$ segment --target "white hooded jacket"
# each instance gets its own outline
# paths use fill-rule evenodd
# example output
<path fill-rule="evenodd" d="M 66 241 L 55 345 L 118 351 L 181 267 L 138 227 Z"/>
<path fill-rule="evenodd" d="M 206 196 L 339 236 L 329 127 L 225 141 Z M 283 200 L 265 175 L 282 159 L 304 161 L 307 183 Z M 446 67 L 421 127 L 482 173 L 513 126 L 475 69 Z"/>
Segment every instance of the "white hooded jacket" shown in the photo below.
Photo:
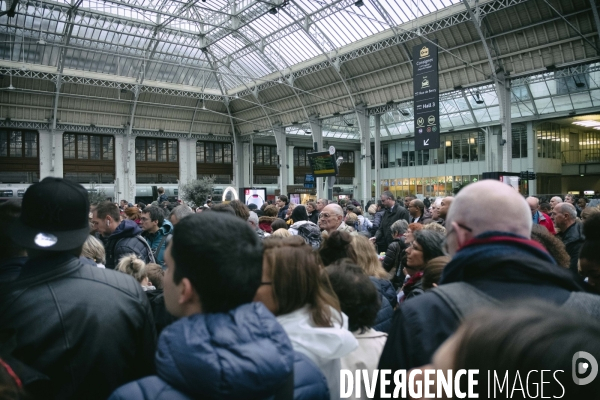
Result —
<path fill-rule="evenodd" d="M 348 329 L 348 317 L 341 312 L 342 323 L 339 322 L 339 313 L 332 308 L 334 327 L 315 327 L 311 317 L 309 307 L 306 306 L 289 314 L 278 316 L 277 319 L 288 335 L 294 349 L 310 358 L 320 369 L 327 379 L 331 399 L 340 399 L 340 359 L 358 348 L 358 343 L 355 337 Z"/>

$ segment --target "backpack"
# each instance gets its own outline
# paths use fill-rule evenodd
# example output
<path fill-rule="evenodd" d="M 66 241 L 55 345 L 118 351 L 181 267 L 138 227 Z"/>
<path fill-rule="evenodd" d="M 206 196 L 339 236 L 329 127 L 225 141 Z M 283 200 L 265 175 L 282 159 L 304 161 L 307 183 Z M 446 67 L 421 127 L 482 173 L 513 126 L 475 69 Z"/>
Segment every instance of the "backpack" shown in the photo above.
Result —
<path fill-rule="evenodd" d="M 316 250 L 320 247 L 322 240 L 321 232 L 319 227 L 315 224 L 310 222 L 306 222 L 308 223 L 303 224 L 298 227 L 298 235 L 304 239 L 307 244 L 311 245 L 314 250 Z"/>

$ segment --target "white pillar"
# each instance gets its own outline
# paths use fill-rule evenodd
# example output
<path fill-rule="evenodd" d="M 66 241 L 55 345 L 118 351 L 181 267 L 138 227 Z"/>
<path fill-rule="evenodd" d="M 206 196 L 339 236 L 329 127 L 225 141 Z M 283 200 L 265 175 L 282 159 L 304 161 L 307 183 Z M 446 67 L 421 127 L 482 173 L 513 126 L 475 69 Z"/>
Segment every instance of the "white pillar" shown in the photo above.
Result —
<path fill-rule="evenodd" d="M 381 158 L 380 133 L 381 135 L 381 114 L 377 114 L 375 117 L 375 133 L 374 144 L 375 176 L 375 181 L 378 182 L 380 181 Z M 380 199 L 380 185 L 376 183 L 375 188 L 375 199 Z"/>
<path fill-rule="evenodd" d="M 370 137 L 369 116 L 367 115 L 367 111 L 364 105 L 362 105 L 356 108 L 356 112 L 359 128 L 361 147 L 361 172 L 360 177 L 362 185 L 362 189 L 358 200 L 362 201 L 366 204 L 371 197 L 370 185 L 371 177 L 371 158 Z"/>
<path fill-rule="evenodd" d="M 310 116 L 309 121 L 311 129 L 313 142 L 313 152 L 316 144 L 316 151 L 320 152 L 324 150 L 323 145 L 322 128 L 321 121 L 319 121 L 317 117 L 313 115 L 314 116 Z M 317 199 L 323 198 L 327 194 L 323 190 L 323 178 L 316 178 L 315 183 L 317 190 Z"/>
<path fill-rule="evenodd" d="M 274 126 L 273 130 L 276 141 L 277 147 L 277 153 L 279 156 L 279 186 L 282 194 L 287 194 L 287 187 L 289 183 L 288 178 L 289 161 L 287 156 L 285 130 L 282 126 Z"/>
<path fill-rule="evenodd" d="M 188 138 L 180 138 L 178 142 L 179 144 L 179 189 L 180 194 L 182 186 L 192 181 L 197 179 L 196 149 L 196 139 Z"/>
<path fill-rule="evenodd" d="M 40 174 L 40 180 L 50 176 L 63 178 L 63 135 L 64 131 L 39 130 L 39 152 Z"/>
<path fill-rule="evenodd" d="M 533 127 L 533 121 L 526 122 L 527 142 L 527 170 L 530 171 L 535 172 L 535 167 L 537 160 L 537 139 Z M 537 194 L 537 180 L 529 181 L 529 195 L 532 196 Z"/>
<path fill-rule="evenodd" d="M 136 170 L 135 153 L 135 136 L 125 135 L 123 136 L 115 136 L 115 167 L 117 172 L 117 176 L 115 184 L 115 201 L 117 202 L 123 199 L 133 202 L 135 198 Z"/>
<path fill-rule="evenodd" d="M 286 145 L 287 153 L 288 166 L 287 170 L 288 176 L 288 181 L 290 185 L 294 185 L 294 168 L 293 161 L 294 163 L 293 151 L 295 146 L 290 145 Z"/>

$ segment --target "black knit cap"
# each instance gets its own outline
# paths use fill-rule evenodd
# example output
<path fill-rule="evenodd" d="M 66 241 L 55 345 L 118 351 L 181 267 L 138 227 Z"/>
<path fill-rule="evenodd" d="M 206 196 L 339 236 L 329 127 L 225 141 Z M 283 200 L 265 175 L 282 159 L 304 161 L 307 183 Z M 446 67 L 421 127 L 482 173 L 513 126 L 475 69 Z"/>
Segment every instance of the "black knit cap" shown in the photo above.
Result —
<path fill-rule="evenodd" d="M 89 233 L 89 206 L 88 193 L 81 185 L 61 178 L 47 177 L 40 182 L 32 185 L 25 193 L 23 198 L 21 215 L 13 228 L 14 235 L 13 240 L 18 244 L 26 248 L 56 251 L 72 250 L 82 245 L 85 241 Z"/>

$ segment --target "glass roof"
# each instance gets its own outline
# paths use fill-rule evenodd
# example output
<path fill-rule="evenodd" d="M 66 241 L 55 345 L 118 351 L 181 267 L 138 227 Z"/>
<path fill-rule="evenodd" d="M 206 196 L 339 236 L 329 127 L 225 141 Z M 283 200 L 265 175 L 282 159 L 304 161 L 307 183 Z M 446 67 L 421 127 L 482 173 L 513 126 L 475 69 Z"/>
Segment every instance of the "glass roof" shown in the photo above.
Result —
<path fill-rule="evenodd" d="M 148 0 L 20 0 L 14 18 L 0 17 L 0 59 L 88 71 L 134 78 L 139 81 L 149 80 L 226 91 L 260 81 L 266 76 L 371 36 L 460 2 L 456 0 L 368 0 L 360 7 L 352 0 L 214 0 L 206 1 Z M 6 12 L 9 2 L 1 2 L 0 10 Z"/>
<path fill-rule="evenodd" d="M 600 106 L 600 63 L 594 63 L 511 80 L 511 119 L 531 118 L 558 112 L 581 110 Z M 483 86 L 446 92 L 440 96 L 440 114 L 441 128 L 446 132 L 451 129 L 456 130 L 499 123 L 499 110 L 498 99 L 493 84 Z M 383 114 L 381 118 L 381 137 L 401 138 L 414 134 L 413 102 L 406 102 Z M 322 121 L 324 137 L 360 140 L 358 125 L 354 113 L 342 116 L 336 116 Z M 304 135 L 306 131 L 310 131 L 310 125 L 304 125 L 287 128 L 287 134 Z M 374 137 L 374 118 L 370 118 L 371 136 Z"/>

